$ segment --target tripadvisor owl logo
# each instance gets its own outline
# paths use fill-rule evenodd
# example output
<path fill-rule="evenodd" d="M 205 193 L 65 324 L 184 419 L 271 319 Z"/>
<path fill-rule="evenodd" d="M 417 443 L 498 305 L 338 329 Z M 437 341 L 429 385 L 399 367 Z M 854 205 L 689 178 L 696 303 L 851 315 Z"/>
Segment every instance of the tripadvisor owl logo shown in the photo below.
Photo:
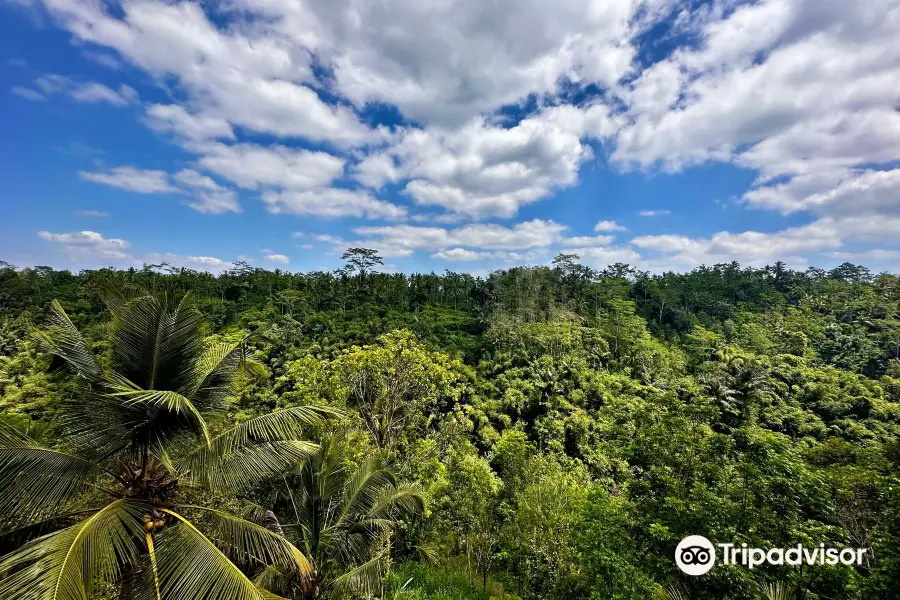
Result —
<path fill-rule="evenodd" d="M 713 544 L 705 537 L 698 535 L 692 535 L 683 539 L 676 548 L 675 553 L 675 560 L 678 567 L 685 573 L 689 575 L 696 576 L 702 575 L 708 572 L 713 566 L 715 562 L 715 550 Z"/>
<path fill-rule="evenodd" d="M 789 548 L 771 548 L 765 549 L 749 547 L 748 544 L 722 543 L 713 544 L 706 537 L 691 534 L 679 543 L 675 551 L 675 562 L 682 572 L 694 576 L 704 575 L 711 570 L 716 561 L 716 546 L 721 550 L 721 562 L 725 565 L 738 565 L 753 569 L 763 564 L 776 565 L 824 565 L 833 566 L 839 564 L 860 566 L 865 564 L 868 548 L 840 548 L 827 547 L 823 542 L 817 547 L 808 548 L 800 544 Z"/>

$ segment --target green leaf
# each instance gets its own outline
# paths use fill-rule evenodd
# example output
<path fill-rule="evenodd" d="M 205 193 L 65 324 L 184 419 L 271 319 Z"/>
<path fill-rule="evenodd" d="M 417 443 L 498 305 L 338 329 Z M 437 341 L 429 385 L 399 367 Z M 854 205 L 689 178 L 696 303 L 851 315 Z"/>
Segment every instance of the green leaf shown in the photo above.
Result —
<path fill-rule="evenodd" d="M 127 500 L 118 500 L 73 526 L 36 539 L 0 560 L 0 572 L 12 574 L 0 580 L 0 598 L 14 598 L 18 600 L 83 600 L 93 594 L 94 589 L 120 580 L 126 568 L 134 567 L 139 562 L 139 549 L 135 543 L 143 534 L 139 517 L 148 510 L 145 504 Z"/>
<path fill-rule="evenodd" d="M 181 515 L 170 510 L 163 511 L 178 521 L 178 525 L 171 527 L 158 536 L 157 552 L 159 567 L 160 584 L 164 600 L 182 600 L 196 598 L 207 600 L 267 600 L 277 597 L 259 587 L 252 581 L 208 538 L 192 523 Z"/>
<path fill-rule="evenodd" d="M 263 565 L 276 566 L 283 574 L 302 577 L 308 575 L 311 571 L 309 560 L 282 535 L 263 526 L 219 510 L 198 506 L 180 506 L 179 509 L 189 509 L 202 512 L 208 519 L 209 524 L 214 532 L 214 538 L 243 557 L 256 560 Z"/>
<path fill-rule="evenodd" d="M 65 512 L 81 495 L 99 479 L 104 471 L 95 464 L 79 457 L 44 447 L 0 424 L 0 530 L 16 527 Z"/>

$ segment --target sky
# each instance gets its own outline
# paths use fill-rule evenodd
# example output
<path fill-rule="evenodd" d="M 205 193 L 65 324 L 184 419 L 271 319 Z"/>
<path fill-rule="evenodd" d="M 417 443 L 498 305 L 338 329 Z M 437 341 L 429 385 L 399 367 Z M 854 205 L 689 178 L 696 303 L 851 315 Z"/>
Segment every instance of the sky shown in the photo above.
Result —
<path fill-rule="evenodd" d="M 0 259 L 20 267 L 42 265 L 73 269 L 165 263 L 218 273 L 240 259 L 262 268 L 303 271 L 336 269 L 346 247 L 375 248 L 385 259 L 385 270 L 485 273 L 517 264 L 547 264 L 562 251 L 597 269 L 620 261 L 654 273 L 734 261 L 758 267 L 780 260 L 795 268 L 830 267 L 847 261 L 897 273 L 900 257 L 900 0 L 554 0 L 234 0 L 201 3 L 152 0 L 0 0 Z"/>

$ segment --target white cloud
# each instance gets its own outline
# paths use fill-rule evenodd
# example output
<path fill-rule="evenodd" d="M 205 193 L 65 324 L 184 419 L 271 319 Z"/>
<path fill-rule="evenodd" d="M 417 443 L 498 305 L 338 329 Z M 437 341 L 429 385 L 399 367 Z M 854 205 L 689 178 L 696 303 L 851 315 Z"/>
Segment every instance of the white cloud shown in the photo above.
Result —
<path fill-rule="evenodd" d="M 867 251 L 853 252 L 832 252 L 826 253 L 827 256 L 841 260 L 850 261 L 854 260 L 863 261 L 900 261 L 900 250 L 876 249 L 865 250 Z"/>
<path fill-rule="evenodd" d="M 760 266 L 779 260 L 795 263 L 803 261 L 802 255 L 807 252 L 817 252 L 824 249 L 835 249 L 841 247 L 842 241 L 831 228 L 819 223 L 813 223 L 805 226 L 787 229 L 773 233 L 749 231 L 739 233 L 719 232 L 708 238 L 693 238 L 677 235 L 653 235 L 634 238 L 631 243 L 640 248 L 669 255 L 690 266 L 707 265 L 737 261 L 745 265 Z"/>
<path fill-rule="evenodd" d="M 77 211 L 77 215 L 86 217 L 99 218 L 105 218 L 110 217 L 110 213 L 105 211 L 87 210 L 83 210 L 81 211 Z"/>
<path fill-rule="evenodd" d="M 355 228 L 354 232 L 364 237 L 360 244 L 401 255 L 408 255 L 417 250 L 441 251 L 456 247 L 495 250 L 523 250 L 547 247 L 560 241 L 566 227 L 555 222 L 537 219 L 520 223 L 510 228 L 495 224 L 473 224 L 453 229 L 402 225 L 376 227 L 368 226 Z"/>
<path fill-rule="evenodd" d="M 846 240 L 882 240 L 892 232 L 900 203 L 900 60 L 898 0 L 856 2 L 796 0 L 718 1 L 698 6 L 678 0 L 564 0 L 554 3 L 525 0 L 382 1 L 238 0 L 225 8 L 150 0 L 124 0 L 113 9 L 92 0 L 42 0 L 47 9 L 82 47 L 100 47 L 147 71 L 173 101 L 147 107 L 146 121 L 196 155 L 194 185 L 162 172 L 120 167 L 110 172 L 80 173 L 85 179 L 145 193 L 181 191 L 197 196 L 191 207 L 208 212 L 239 210 L 235 192 L 211 180 L 210 174 L 259 193 L 269 211 L 308 215 L 400 219 L 449 225 L 454 220 L 514 216 L 521 208 L 574 185 L 597 149 L 616 168 L 679 170 L 708 161 L 728 162 L 759 176 L 742 198 L 745 207 L 812 215 L 813 224 L 776 231 L 637 238 L 687 260 L 718 260 L 746 252 L 751 261 L 768 260 L 764 243 L 797 257 L 808 252 L 837 252 Z M 466 244 L 467 228 L 411 227 L 361 233 L 393 253 L 515 250 Z M 132 89 L 48 74 L 10 92 L 34 100 L 57 94 L 120 106 L 138 101 Z M 668 42 L 692 38 L 655 64 L 645 64 L 635 37 L 674 11 L 681 11 Z M 367 123 L 382 103 L 401 112 L 401 124 L 391 131 Z M 630 250 L 607 248 L 606 236 L 578 236 L 565 244 L 623 256 Z M 389 184 L 426 211 L 415 215 L 379 196 Z M 569 102 L 591 83 L 604 91 L 576 107 Z M 515 104 L 526 117 L 518 121 L 494 111 Z M 595 232 L 623 231 L 614 221 L 600 221 Z M 347 189 L 347 176 L 369 189 Z M 662 210 L 643 210 L 643 217 L 670 214 Z M 793 231 L 812 237 L 806 246 Z M 563 244 L 561 229 L 551 244 Z"/>
<path fill-rule="evenodd" d="M 453 249 L 441 251 L 431 255 L 434 258 L 451 261 L 472 261 L 482 259 L 486 253 L 469 250 L 461 248 L 453 248 Z"/>
<path fill-rule="evenodd" d="M 43 100 L 47 96 L 65 93 L 78 102 L 87 103 L 106 103 L 114 106 L 121 107 L 138 102 L 139 98 L 136 90 L 125 84 L 120 84 L 118 91 L 98 82 L 79 82 L 68 77 L 56 74 L 45 74 L 34 80 L 34 85 L 42 90 L 43 95 L 26 88 L 17 87 L 12 90 L 16 93 L 31 100 Z"/>
<path fill-rule="evenodd" d="M 102 84 L 95 82 L 90 82 L 74 87 L 71 91 L 71 96 L 79 102 L 92 103 L 104 102 L 116 106 L 124 106 L 138 101 L 138 93 L 132 88 L 124 84 L 120 85 L 118 91 L 112 89 Z"/>
<path fill-rule="evenodd" d="M 634 84 L 633 123 L 622 131 L 613 157 L 620 162 L 650 165 L 659 160 L 672 169 L 707 160 L 730 160 L 744 156 L 744 162 L 769 173 L 783 172 L 786 165 L 794 171 L 824 158 L 859 133 L 868 121 L 854 122 L 856 117 L 868 111 L 894 108 L 899 97 L 900 53 L 895 40 L 900 20 L 900 9 L 895 0 L 873 0 L 866 3 L 767 0 L 739 7 L 722 20 L 712 20 L 701 32 L 702 42 L 696 50 L 679 49 Z M 823 119 L 844 120 L 844 126 L 830 130 L 822 128 Z M 864 153 L 844 155 L 844 165 L 858 164 Z M 809 143 L 816 134 L 828 141 L 823 146 Z M 787 165 L 782 164 L 787 146 L 793 146 Z M 645 85 L 666 93 L 645 93 Z M 756 147 L 768 139 L 768 143 L 772 148 Z M 650 96 L 654 102 L 640 102 Z"/>
<path fill-rule="evenodd" d="M 666 255 L 670 259 L 677 259 L 681 264 L 691 267 L 703 264 L 712 264 L 735 261 L 749 265 L 760 266 L 780 260 L 798 265 L 807 263 L 806 255 L 823 253 L 833 257 L 847 241 L 894 241 L 900 234 L 900 216 L 874 219 L 866 215 L 837 218 L 822 218 L 801 226 L 788 228 L 770 233 L 747 231 L 739 233 L 719 232 L 708 238 L 695 238 L 679 235 L 653 235 L 637 237 L 630 241 L 634 246 Z"/>
<path fill-rule="evenodd" d="M 582 247 L 567 249 L 566 252 L 578 255 L 581 263 L 594 268 L 601 269 L 616 263 L 622 263 L 634 265 L 639 264 L 642 259 L 639 253 L 632 248 L 624 247 Z"/>
<path fill-rule="evenodd" d="M 163 170 L 144 170 L 129 166 L 119 166 L 108 172 L 90 172 L 80 171 L 79 176 L 86 180 L 134 192 L 148 194 L 163 193 L 187 195 L 192 198 L 183 202 L 189 207 L 199 212 L 209 214 L 220 214 L 228 212 L 242 212 L 234 191 L 217 183 L 209 177 L 190 169 L 184 169 L 172 176 Z"/>
<path fill-rule="evenodd" d="M 126 240 L 114 238 L 110 239 L 104 238 L 101 234 L 93 231 L 85 231 L 66 233 L 53 233 L 46 231 L 41 231 L 37 235 L 44 240 L 65 246 L 67 250 L 74 252 L 87 252 L 109 258 L 118 259 L 128 258 L 130 256 L 124 251 L 131 246 Z"/>
<path fill-rule="evenodd" d="M 147 194 L 158 193 L 178 193 L 178 189 L 170 185 L 167 172 L 159 170 L 143 170 L 130 166 L 119 166 L 106 173 L 79 171 L 79 175 L 82 179 L 134 192 Z"/>
<path fill-rule="evenodd" d="M 490 124 L 484 118 L 476 118 L 458 130 L 408 129 L 401 132 L 397 142 L 380 153 L 369 155 L 356 167 L 355 177 L 367 186 L 378 188 L 384 184 L 408 180 L 403 190 L 419 204 L 440 206 L 452 212 L 477 218 L 494 216 L 513 217 L 520 207 L 550 195 L 555 190 L 576 183 L 580 166 L 594 156 L 590 147 L 581 141 L 584 135 L 608 136 L 616 130 L 615 120 L 604 106 L 596 105 L 584 109 L 567 106 L 548 108 L 508 128 Z"/>
<path fill-rule="evenodd" d="M 46 74 L 35 79 L 34 83 L 38 87 L 47 95 L 52 95 L 73 87 L 74 83 L 70 78 L 56 74 Z"/>
<path fill-rule="evenodd" d="M 598 232 L 623 231 L 627 230 L 627 228 L 618 224 L 614 221 L 608 220 L 600 220 L 595 226 L 593 231 Z"/>
<path fill-rule="evenodd" d="M 330 243 L 337 244 L 343 244 L 345 243 L 343 239 L 339 237 L 326 234 L 317 234 L 312 237 L 318 242 Z"/>
<path fill-rule="evenodd" d="M 146 111 L 148 124 L 152 129 L 162 132 L 170 132 L 189 140 L 199 141 L 218 138 L 234 139 L 234 133 L 230 124 L 225 119 L 208 115 L 188 113 L 181 105 L 165 105 L 155 104 L 149 106 Z"/>
<path fill-rule="evenodd" d="M 671 211 L 667 210 L 643 210 L 638 213 L 639 216 L 646 217 L 665 216 L 671 214 Z"/>
<path fill-rule="evenodd" d="M 214 273 L 219 273 L 228 269 L 232 266 L 232 263 L 217 257 L 207 256 L 185 256 L 172 253 L 150 253 L 134 260 L 139 264 L 160 264 L 165 263 L 173 267 L 178 268 L 182 267 L 200 271 L 206 271 Z"/>
<path fill-rule="evenodd" d="M 123 267 L 165 263 L 176 268 L 181 267 L 218 273 L 231 267 L 231 263 L 216 257 L 208 256 L 187 256 L 170 253 L 162 253 L 154 252 L 136 255 L 129 252 L 131 244 L 123 239 L 111 238 L 104 238 L 102 234 L 92 231 L 85 231 L 66 233 L 54 233 L 42 231 L 37 234 L 42 239 L 64 247 L 66 251 L 66 262 L 77 265 L 94 267 L 107 266 L 112 263 Z"/>
<path fill-rule="evenodd" d="M 297 190 L 307 190 L 330 185 L 334 180 L 342 175 L 344 167 L 344 160 L 325 152 L 296 149 L 277 145 L 268 147 L 252 144 L 240 144 L 228 145 L 221 143 L 207 143 L 196 146 L 203 153 L 198 162 L 199 166 L 227 178 L 243 188 L 258 189 L 262 187 L 276 187 Z"/>
<path fill-rule="evenodd" d="M 240 0 L 237 5 L 262 15 L 275 32 L 312 51 L 325 65 L 333 68 L 336 89 L 360 107 L 371 101 L 396 105 L 408 117 L 424 123 L 457 126 L 478 114 L 489 112 L 505 104 L 516 103 L 529 94 L 554 93 L 561 79 L 612 84 L 629 71 L 635 51 L 630 42 L 631 19 L 640 2 L 629 0 L 565 0 L 551 5 L 538 0 L 502 0 L 486 3 L 476 0 L 447 0 L 436 4 L 402 0 L 368 3 L 339 0 L 325 3 L 310 1 L 283 3 L 267 0 Z"/>
<path fill-rule="evenodd" d="M 900 169 L 879 171 L 873 170 L 861 170 L 857 171 L 839 170 L 798 175 L 783 183 L 756 188 L 744 194 L 744 199 L 752 206 L 779 210 L 785 214 L 804 210 L 823 215 L 857 215 L 867 213 L 885 213 L 900 214 Z"/>
<path fill-rule="evenodd" d="M 562 241 L 562 245 L 567 246 L 595 247 L 600 246 L 605 246 L 613 242 L 614 236 L 600 236 L 578 236 L 565 239 Z"/>
<path fill-rule="evenodd" d="M 272 253 L 264 255 L 264 258 L 268 261 L 273 263 L 284 264 L 289 264 L 290 260 L 288 256 L 281 254 L 277 254 Z"/>
<path fill-rule="evenodd" d="M 455 248 L 431 254 L 432 258 L 454 262 L 489 261 L 502 261 L 508 263 L 528 264 L 540 260 L 547 258 L 546 253 L 539 250 L 535 251 L 519 252 L 504 251 L 500 250 L 496 251 L 474 251 L 462 248 Z"/>
<path fill-rule="evenodd" d="M 253 131 L 285 137 L 301 137 L 340 144 L 356 144 L 379 139 L 383 134 L 362 124 L 349 107 L 328 105 L 306 84 L 313 82 L 310 51 L 287 37 L 253 19 L 258 15 L 251 15 L 246 23 L 220 29 L 212 23 L 199 5 L 192 3 L 170 4 L 153 0 L 130 0 L 121 5 L 121 20 L 103 9 L 102 5 L 85 0 L 45 0 L 44 4 L 50 13 L 79 40 L 114 49 L 125 59 L 159 77 L 173 76 L 191 102 L 203 107 L 204 114 Z"/>
<path fill-rule="evenodd" d="M 220 214 L 228 212 L 242 212 L 235 191 L 220 185 L 209 177 L 190 169 L 184 169 L 174 175 L 175 181 L 191 190 L 194 200 L 187 202 L 188 206 L 199 212 L 209 214 Z"/>
<path fill-rule="evenodd" d="M 343 217 L 363 217 L 371 219 L 385 219 L 392 220 L 403 219 L 406 215 L 406 210 L 400 206 L 376 199 L 366 191 L 331 188 L 323 188 L 304 191 L 291 190 L 275 191 L 267 191 L 262 194 L 262 198 L 270 212 L 277 214 L 304 214 L 330 218 Z"/>
<path fill-rule="evenodd" d="M 46 97 L 42 94 L 32 89 L 21 86 L 13 86 L 10 90 L 11 93 L 27 100 L 36 102 L 46 100 Z"/>

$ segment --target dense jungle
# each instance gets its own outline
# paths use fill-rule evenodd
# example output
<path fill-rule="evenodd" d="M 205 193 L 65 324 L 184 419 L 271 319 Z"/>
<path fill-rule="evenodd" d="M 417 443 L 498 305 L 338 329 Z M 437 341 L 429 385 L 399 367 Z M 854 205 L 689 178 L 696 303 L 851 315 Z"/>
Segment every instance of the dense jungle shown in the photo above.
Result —
<path fill-rule="evenodd" d="M 550 266 L 508 268 L 488 275 L 383 273 L 376 251 L 351 247 L 343 270 L 296 274 L 238 263 L 218 275 L 160 265 L 75 272 L 0 264 L 0 598 L 17 600 L 146 598 L 155 600 L 298 599 L 484 600 L 885 599 L 900 598 L 900 277 L 854 265 L 795 271 L 781 263 L 757 269 L 726 263 L 683 273 L 648 274 L 619 263 L 600 271 L 582 265 L 575 254 L 560 254 Z M 763 548 L 803 545 L 870 548 L 862 566 L 717 566 L 701 578 L 683 575 L 672 560 L 677 542 L 689 534 Z"/>

